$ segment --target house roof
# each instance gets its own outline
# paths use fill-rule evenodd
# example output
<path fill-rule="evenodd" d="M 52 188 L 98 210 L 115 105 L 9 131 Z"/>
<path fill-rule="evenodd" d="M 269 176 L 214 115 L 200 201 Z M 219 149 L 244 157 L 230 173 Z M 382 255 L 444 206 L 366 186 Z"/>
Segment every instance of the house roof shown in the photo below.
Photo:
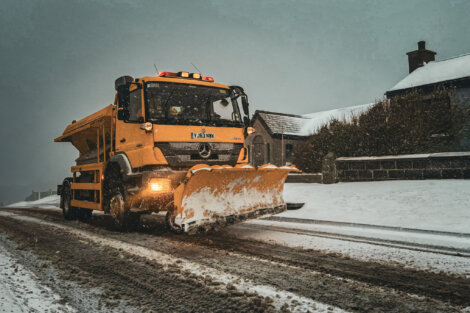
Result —
<path fill-rule="evenodd" d="M 470 77 L 470 54 L 469 54 L 441 61 L 436 61 L 430 62 L 415 70 L 400 81 L 388 92 L 393 91 L 412 88 L 420 86 L 455 80 Z"/>
<path fill-rule="evenodd" d="M 330 123 L 334 119 L 341 121 L 347 122 L 351 121 L 353 117 L 357 117 L 372 107 L 375 103 L 365 104 L 359 105 L 336 109 L 318 112 L 302 115 L 308 119 L 301 129 L 301 132 L 307 135 L 310 135 L 316 132 L 322 127 Z"/>
<path fill-rule="evenodd" d="M 277 136 L 282 134 L 290 136 L 297 136 L 304 137 L 315 133 L 323 126 L 328 124 L 334 119 L 342 121 L 351 121 L 352 117 L 358 116 L 369 109 L 374 103 L 369 104 L 359 105 L 349 107 L 324 111 L 301 115 L 286 114 L 282 113 L 263 111 L 257 110 L 254 115 L 259 117 L 271 135 Z"/>
<path fill-rule="evenodd" d="M 257 115 L 261 118 L 271 135 L 281 135 L 279 134 L 298 136 L 305 136 L 301 131 L 302 128 L 307 119 L 299 115 L 281 113 L 265 111 L 261 111 L 257 110 L 255 113 L 255 117 Z"/>

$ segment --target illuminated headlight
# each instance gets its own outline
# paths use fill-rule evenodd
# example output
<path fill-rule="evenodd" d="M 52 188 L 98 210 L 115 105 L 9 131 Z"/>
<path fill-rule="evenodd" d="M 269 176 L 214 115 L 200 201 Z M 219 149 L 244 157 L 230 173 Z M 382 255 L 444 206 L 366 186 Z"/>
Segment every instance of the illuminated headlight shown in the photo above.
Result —
<path fill-rule="evenodd" d="M 178 76 L 180 77 L 187 78 L 189 77 L 189 72 L 178 72 Z"/>
<path fill-rule="evenodd" d="M 171 192 L 172 190 L 171 185 L 171 181 L 170 179 L 162 178 L 154 178 L 150 179 L 148 184 L 150 191 L 155 192 L 164 193 Z"/>

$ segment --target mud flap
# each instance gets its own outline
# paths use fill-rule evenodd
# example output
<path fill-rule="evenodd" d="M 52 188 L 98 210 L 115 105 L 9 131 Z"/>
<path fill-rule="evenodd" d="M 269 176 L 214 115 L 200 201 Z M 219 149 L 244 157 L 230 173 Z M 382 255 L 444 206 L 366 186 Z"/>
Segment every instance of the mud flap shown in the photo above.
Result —
<path fill-rule="evenodd" d="M 284 183 L 289 172 L 300 171 L 293 166 L 287 166 L 279 167 L 269 164 L 256 168 L 250 165 L 239 165 L 235 167 L 227 166 L 210 166 L 201 164 L 195 166 L 188 171 L 185 181 L 178 186 L 174 192 L 175 216 L 175 223 L 180 225 L 185 232 L 191 232 L 195 229 L 213 226 L 218 227 L 228 224 L 232 224 L 243 220 L 267 216 L 285 211 L 287 207 L 282 196 Z"/>

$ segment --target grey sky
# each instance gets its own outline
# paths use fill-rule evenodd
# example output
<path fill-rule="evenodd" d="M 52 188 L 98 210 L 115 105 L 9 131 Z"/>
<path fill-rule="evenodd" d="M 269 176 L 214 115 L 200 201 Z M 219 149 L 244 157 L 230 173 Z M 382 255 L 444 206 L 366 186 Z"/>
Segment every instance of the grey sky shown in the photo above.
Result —
<path fill-rule="evenodd" d="M 114 79 L 126 73 L 136 77 L 154 74 L 153 62 L 163 71 L 193 70 L 190 62 L 195 63 L 203 73 L 212 76 L 219 82 L 242 85 L 249 94 L 253 110 L 259 109 L 302 114 L 333 108 L 372 102 L 407 74 L 406 52 L 415 49 L 417 40 L 427 40 L 427 47 L 438 52 L 437 58 L 442 59 L 470 52 L 468 33 L 470 26 L 470 1 L 368 1 L 362 0 L 338 1 L 334 0 L 320 1 L 123 1 L 5 0 L 0 7 L 0 51 L 2 103 L 0 130 L 2 135 L 0 193 L 0 202 L 26 196 L 28 189 L 52 187 L 68 174 L 69 168 L 77 154 L 71 145 L 51 142 L 71 120 L 81 118 L 112 102 L 114 93 Z"/>

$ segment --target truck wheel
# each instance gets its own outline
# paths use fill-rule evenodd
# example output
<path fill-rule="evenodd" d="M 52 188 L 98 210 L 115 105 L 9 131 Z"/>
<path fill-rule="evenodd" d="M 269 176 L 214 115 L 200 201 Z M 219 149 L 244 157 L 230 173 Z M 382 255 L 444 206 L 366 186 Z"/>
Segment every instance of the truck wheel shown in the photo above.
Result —
<path fill-rule="evenodd" d="M 72 207 L 71 204 L 72 192 L 69 185 L 68 181 L 64 183 L 63 188 L 61 194 L 61 200 L 63 215 L 66 220 L 76 220 L 77 218 L 77 208 Z"/>
<path fill-rule="evenodd" d="M 178 234 L 183 232 L 183 230 L 181 226 L 176 224 L 175 221 L 175 217 L 171 211 L 167 211 L 165 220 L 168 227 L 172 232 Z"/>
<path fill-rule="evenodd" d="M 120 230 L 125 230 L 126 222 L 127 217 L 129 212 L 124 203 L 124 199 L 120 191 L 118 191 L 114 193 L 114 195 L 110 198 L 109 203 L 109 205 L 110 213 L 113 218 L 115 222 L 116 227 Z"/>

